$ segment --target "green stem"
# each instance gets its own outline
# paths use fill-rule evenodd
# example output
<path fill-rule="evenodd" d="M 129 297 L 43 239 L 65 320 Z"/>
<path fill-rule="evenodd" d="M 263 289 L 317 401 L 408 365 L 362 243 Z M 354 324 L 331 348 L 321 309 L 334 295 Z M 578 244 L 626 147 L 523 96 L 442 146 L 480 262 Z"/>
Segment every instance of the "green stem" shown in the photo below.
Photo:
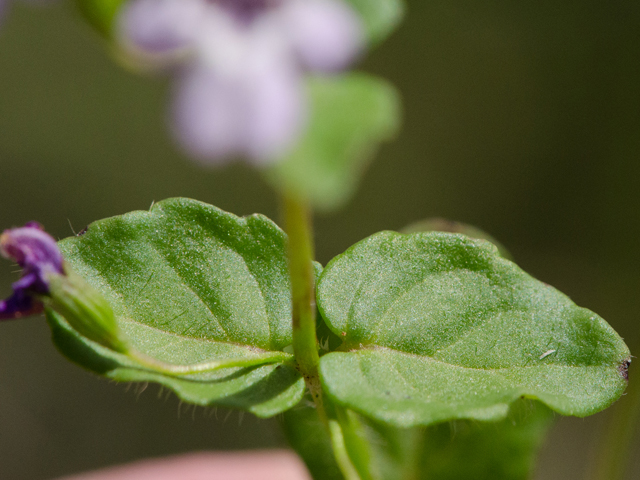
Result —
<path fill-rule="evenodd" d="M 331 441 L 336 461 L 345 479 L 346 480 L 361 480 L 360 476 L 352 462 L 346 445 L 345 438 L 340 422 L 336 419 L 329 421 L 329 429 Z"/>
<path fill-rule="evenodd" d="M 299 368 L 316 399 L 315 392 L 319 386 L 318 373 L 319 355 L 316 334 L 316 317 L 315 284 L 313 263 L 314 253 L 310 212 L 306 203 L 294 196 L 285 196 L 283 204 L 286 230 L 288 237 L 288 245 L 289 267 L 291 279 L 293 335 L 293 349 Z"/>
<path fill-rule="evenodd" d="M 338 465 L 346 480 L 373 480 L 369 469 L 371 461 L 368 442 L 365 437 L 362 426 L 357 418 L 342 406 L 332 404 L 328 410 L 329 416 L 329 430 L 335 458 Z"/>
<path fill-rule="evenodd" d="M 318 415 L 329 432 L 336 460 L 341 471 L 346 480 L 369 480 L 368 476 L 362 477 L 350 456 L 350 451 L 355 440 L 352 423 L 344 409 L 329 402 L 325 406 L 318 370 L 319 363 L 318 344 L 316 332 L 316 310 L 315 279 L 313 263 L 314 253 L 311 215 L 308 205 L 298 197 L 291 195 L 284 197 L 283 206 L 286 230 L 288 237 L 288 252 L 292 299 L 293 344 L 294 354 L 300 371 L 304 377 L 315 404 Z M 360 441 L 354 443 L 360 445 Z"/>

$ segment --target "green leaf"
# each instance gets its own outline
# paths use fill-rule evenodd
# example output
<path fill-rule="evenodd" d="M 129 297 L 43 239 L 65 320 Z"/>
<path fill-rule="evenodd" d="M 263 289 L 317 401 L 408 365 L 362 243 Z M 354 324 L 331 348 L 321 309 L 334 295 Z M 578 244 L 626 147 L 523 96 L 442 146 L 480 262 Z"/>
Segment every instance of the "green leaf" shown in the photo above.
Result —
<path fill-rule="evenodd" d="M 106 37 L 110 37 L 112 33 L 113 24 L 117 13 L 119 9 L 126 0 L 75 0 L 80 11 L 87 21 L 103 35 Z"/>
<path fill-rule="evenodd" d="M 291 445 L 304 460 L 310 472 L 315 480 L 376 480 L 370 474 L 370 446 L 362 428 L 361 418 L 354 413 L 328 402 L 323 403 L 329 424 L 322 423 L 315 407 L 309 407 L 312 403 L 308 401 L 283 414 L 283 429 Z"/>
<path fill-rule="evenodd" d="M 589 310 L 578 307 L 567 297 L 551 287 L 531 277 L 500 255 L 494 245 L 457 234 L 435 233 L 402 234 L 391 232 L 382 232 L 360 242 L 330 262 L 321 276 L 317 290 L 319 309 L 332 331 L 344 339 L 341 351 L 325 355 L 320 361 L 320 374 L 325 389 L 333 400 L 365 415 L 400 426 L 426 425 L 453 419 L 495 420 L 504 418 L 511 403 L 520 397 L 537 399 L 564 415 L 585 416 L 606 408 L 621 395 L 626 386 L 626 368 L 630 353 L 623 341 L 604 320 Z"/>
<path fill-rule="evenodd" d="M 480 422 L 459 420 L 431 426 L 425 429 L 417 428 L 404 429 L 360 417 L 363 424 L 361 435 L 369 444 L 370 471 L 373 478 L 379 480 L 524 480 L 530 477 L 537 452 L 552 421 L 552 412 L 541 404 L 526 400 L 513 403 L 506 419 L 499 422 Z M 330 438 L 315 409 L 301 405 L 284 413 L 283 427 L 288 440 L 307 465 L 315 480 L 343 480 L 331 450 Z"/>
<path fill-rule="evenodd" d="M 301 404 L 285 412 L 282 418 L 282 426 L 286 437 L 292 447 L 305 462 L 314 480 L 343 480 L 343 477 L 335 460 L 328 431 L 320 419 L 315 408 L 301 402 Z"/>
<path fill-rule="evenodd" d="M 513 257 L 507 249 L 491 235 L 477 227 L 464 223 L 436 217 L 415 222 L 402 229 L 400 233 L 412 233 L 431 232 L 435 231 L 438 232 L 459 233 L 467 236 L 473 239 L 479 239 L 486 240 L 493 244 L 497 247 L 500 254 L 507 259 L 513 261 Z"/>
<path fill-rule="evenodd" d="M 525 480 L 530 478 L 537 453 L 552 421 L 552 412 L 541 404 L 529 401 L 518 401 L 512 405 L 507 418 L 499 422 L 452 421 L 424 428 L 401 429 L 369 420 L 367 424 L 366 434 L 372 449 L 372 470 L 378 480 Z"/>
<path fill-rule="evenodd" d="M 432 426 L 427 429 L 422 440 L 420 460 L 420 478 L 426 480 L 528 480 L 531 476 L 537 454 L 553 418 L 551 411 L 539 403 L 527 401 L 519 401 L 513 404 L 506 419 L 495 423 L 464 421 L 457 421 Z"/>
<path fill-rule="evenodd" d="M 375 44 L 379 43 L 385 39 L 398 25 L 404 16 L 405 8 L 404 0 L 347 0 L 357 12 L 361 15 L 367 35 L 370 41 Z"/>
<path fill-rule="evenodd" d="M 428 477 L 422 474 L 421 467 L 425 466 L 421 461 L 422 448 L 424 437 L 428 435 L 429 429 L 403 429 L 362 417 L 363 426 L 363 434 L 370 444 L 371 452 L 370 456 L 371 460 L 370 469 L 373 473 L 373 477 L 377 480 L 417 480 L 423 478 L 430 480 L 436 480 L 437 477 Z"/>
<path fill-rule="evenodd" d="M 311 118 L 307 134 L 293 153 L 270 169 L 265 171 L 267 177 L 279 189 L 292 192 L 306 199 L 316 207 L 325 210 L 334 209 L 344 204 L 354 192 L 364 168 L 381 142 L 391 139 L 399 129 L 400 107 L 399 96 L 393 87 L 381 79 L 363 74 L 351 74 L 337 77 L 315 77 L 308 82 L 311 99 Z"/>
<path fill-rule="evenodd" d="M 303 395 L 304 381 L 291 365 L 292 356 L 282 351 L 292 342 L 289 280 L 285 249 L 286 236 L 271 220 L 259 215 L 240 218 L 206 204 L 187 199 L 171 199 L 154 205 L 149 212 L 139 211 L 93 223 L 84 235 L 61 241 L 60 247 L 68 264 L 108 300 L 115 313 L 118 325 L 135 349 L 155 360 L 174 365 L 195 365 L 207 362 L 236 362 L 251 365 L 248 369 L 237 367 L 181 376 L 169 375 L 91 342 L 75 332 L 59 315 L 48 312 L 57 345 L 63 353 L 78 363 L 110 378 L 121 381 L 155 381 L 172 388 L 183 400 L 202 405 L 213 404 L 244 408 L 260 416 L 272 416 L 296 404 Z"/>

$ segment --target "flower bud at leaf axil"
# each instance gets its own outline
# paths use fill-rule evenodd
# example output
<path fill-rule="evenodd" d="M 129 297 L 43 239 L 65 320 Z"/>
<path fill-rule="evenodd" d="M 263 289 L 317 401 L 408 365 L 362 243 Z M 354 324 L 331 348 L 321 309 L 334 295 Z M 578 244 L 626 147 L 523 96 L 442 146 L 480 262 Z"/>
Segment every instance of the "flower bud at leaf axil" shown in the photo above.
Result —
<path fill-rule="evenodd" d="M 49 297 L 44 304 L 64 317 L 68 324 L 84 337 L 110 349 L 124 354 L 129 350 L 126 343 L 121 337 L 113 311 L 105 298 L 65 264 L 66 275 L 50 274 L 47 278 L 49 286 Z"/>
<path fill-rule="evenodd" d="M 5 300 L 0 300 L 0 320 L 8 320 L 21 318 L 41 312 L 44 306 L 49 307 L 61 314 L 74 329 L 87 338 L 113 350 L 124 353 L 129 350 L 121 336 L 112 309 L 104 297 L 70 269 L 65 262 L 55 239 L 45 232 L 42 226 L 35 222 L 29 222 L 23 227 L 5 230 L 0 236 L 0 255 L 16 262 L 22 269 L 22 277 L 13 284 L 13 294 Z"/>

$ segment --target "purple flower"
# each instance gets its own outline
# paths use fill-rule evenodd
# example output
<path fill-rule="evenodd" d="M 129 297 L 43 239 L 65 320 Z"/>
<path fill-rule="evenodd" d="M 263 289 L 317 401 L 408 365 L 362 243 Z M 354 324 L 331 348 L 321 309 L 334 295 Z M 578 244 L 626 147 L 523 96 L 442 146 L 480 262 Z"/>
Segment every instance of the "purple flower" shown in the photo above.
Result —
<path fill-rule="evenodd" d="M 179 142 L 195 157 L 206 163 L 221 163 L 234 156 L 244 156 L 256 164 L 272 162 L 287 153 L 304 129 L 307 113 L 303 76 L 305 72 L 331 73 L 346 68 L 358 54 L 363 44 L 363 32 L 359 18 L 342 0 L 133 0 L 121 12 L 118 35 L 128 50 L 165 65 L 181 65 L 176 71 L 177 81 L 172 110 L 173 130 Z"/>
<path fill-rule="evenodd" d="M 22 268 L 22 277 L 12 285 L 14 294 L 6 300 L 0 302 L 0 320 L 18 318 L 42 311 L 42 304 L 35 296 L 49 294 L 49 288 L 48 275 L 53 274 L 64 275 L 63 258 L 55 240 L 43 230 L 42 226 L 35 222 L 31 222 L 22 227 L 4 231 L 0 238 L 0 255 L 13 260 Z"/>

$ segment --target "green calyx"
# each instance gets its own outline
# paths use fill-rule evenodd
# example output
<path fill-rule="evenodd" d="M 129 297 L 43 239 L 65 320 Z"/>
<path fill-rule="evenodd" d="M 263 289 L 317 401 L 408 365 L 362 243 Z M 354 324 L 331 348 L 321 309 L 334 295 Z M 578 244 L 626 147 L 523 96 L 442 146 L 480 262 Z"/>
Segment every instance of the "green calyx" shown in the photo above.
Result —
<path fill-rule="evenodd" d="M 76 331 L 88 339 L 116 352 L 126 353 L 129 349 L 120 332 L 110 305 L 100 293 L 89 285 L 67 265 L 65 265 L 66 275 L 50 274 L 47 279 L 49 284 L 50 295 L 46 301 L 47 306 L 63 316 Z"/>

